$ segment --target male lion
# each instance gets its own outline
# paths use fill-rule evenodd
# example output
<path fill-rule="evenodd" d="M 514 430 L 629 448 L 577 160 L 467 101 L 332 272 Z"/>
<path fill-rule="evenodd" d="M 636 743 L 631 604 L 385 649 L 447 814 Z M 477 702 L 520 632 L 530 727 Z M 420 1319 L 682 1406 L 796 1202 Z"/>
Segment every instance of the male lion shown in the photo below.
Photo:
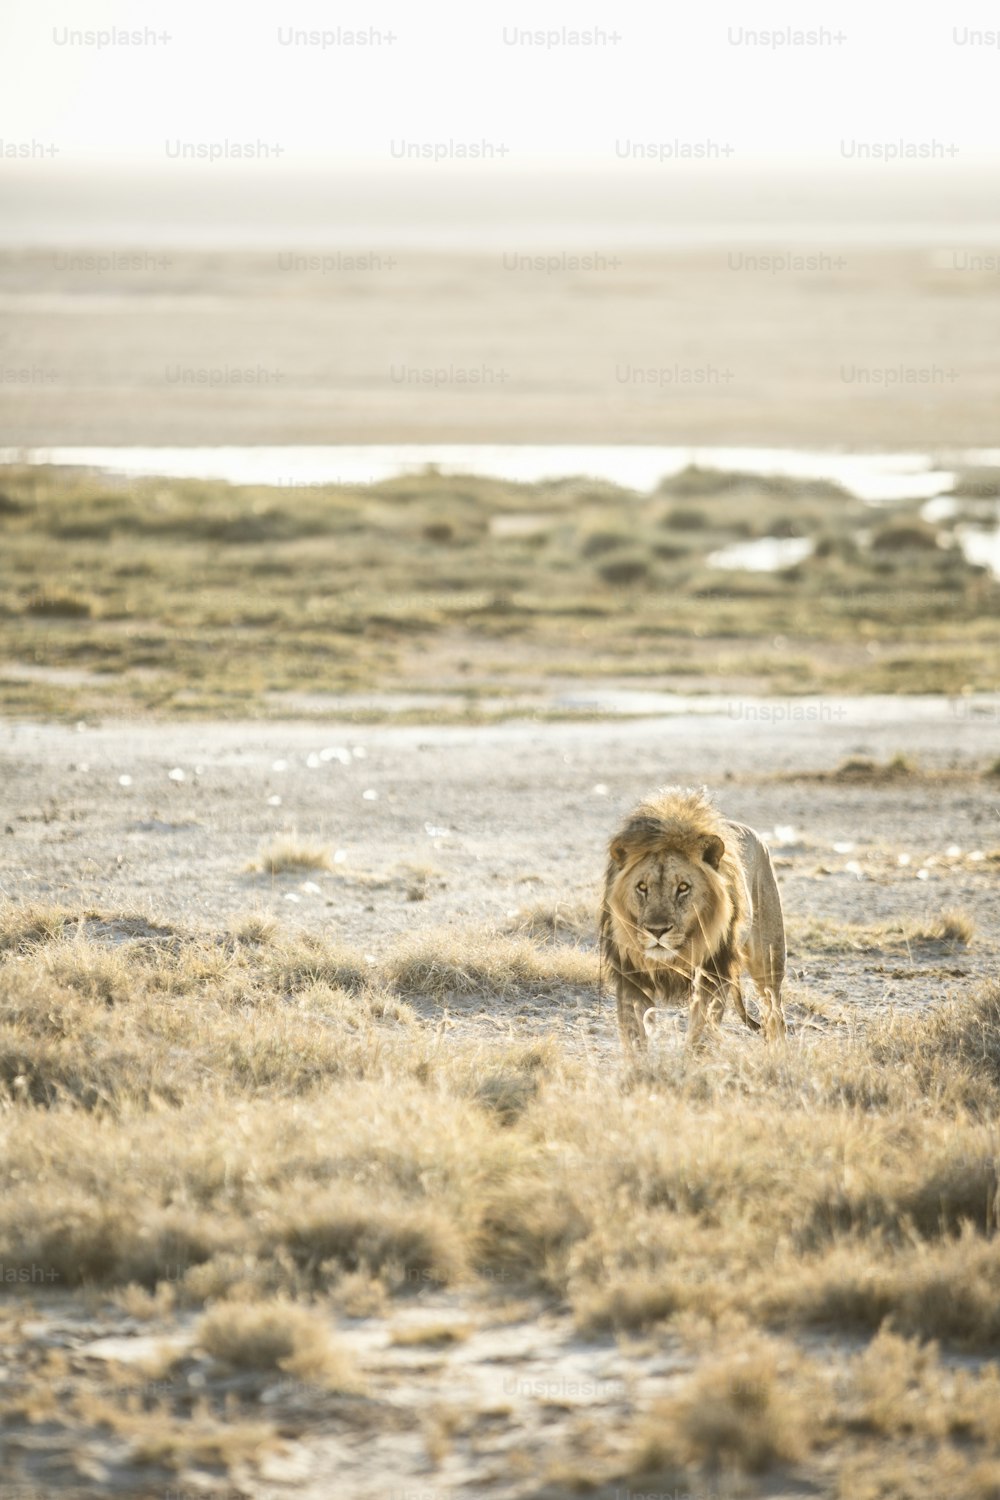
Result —
<path fill-rule="evenodd" d="M 693 1045 L 721 1021 L 730 997 L 745 1023 L 758 1032 L 762 1027 L 747 1014 L 740 987 L 741 974 L 748 971 L 756 989 L 768 1039 L 786 1034 L 780 995 L 785 966 L 785 939 L 780 898 L 767 848 L 752 828 L 725 820 L 710 802 L 707 792 L 670 787 L 661 789 L 635 808 L 611 841 L 600 923 L 601 954 L 616 983 L 620 1035 L 627 1055 L 646 1047 L 645 1015 L 659 1000 L 690 1003 L 688 1038 Z"/>

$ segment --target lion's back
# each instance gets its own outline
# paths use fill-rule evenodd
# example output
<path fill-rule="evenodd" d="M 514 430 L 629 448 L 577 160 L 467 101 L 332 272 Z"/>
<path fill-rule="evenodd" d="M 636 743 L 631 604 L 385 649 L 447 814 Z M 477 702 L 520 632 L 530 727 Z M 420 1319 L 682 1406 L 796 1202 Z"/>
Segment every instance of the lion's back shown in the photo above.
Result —
<path fill-rule="evenodd" d="M 737 847 L 738 861 L 745 883 L 747 899 L 745 928 L 743 938 L 749 968 L 756 981 L 758 974 L 767 979 L 767 986 L 777 993 L 784 978 L 786 945 L 782 906 L 768 847 L 757 832 L 748 825 L 730 822 L 729 827 Z"/>

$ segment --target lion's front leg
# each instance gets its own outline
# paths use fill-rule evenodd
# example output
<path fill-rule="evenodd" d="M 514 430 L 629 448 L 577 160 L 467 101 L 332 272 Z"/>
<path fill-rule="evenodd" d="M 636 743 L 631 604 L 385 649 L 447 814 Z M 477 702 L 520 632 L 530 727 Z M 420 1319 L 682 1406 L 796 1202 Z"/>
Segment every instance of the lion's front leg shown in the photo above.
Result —
<path fill-rule="evenodd" d="M 718 1034 L 731 991 L 731 980 L 699 970 L 694 978 L 689 1009 L 687 1040 L 691 1049 L 703 1046 L 711 1035 Z"/>
<path fill-rule="evenodd" d="M 635 1056 L 645 1052 L 647 1047 L 647 1036 L 643 1020 L 644 1014 L 650 1007 L 650 998 L 623 975 L 619 975 L 617 981 L 617 1004 L 619 1032 L 626 1056 Z"/>
<path fill-rule="evenodd" d="M 753 1031 L 759 1033 L 762 1029 L 761 1024 L 747 1011 L 739 980 L 733 982 L 732 997 L 738 1014 L 746 1026 Z"/>

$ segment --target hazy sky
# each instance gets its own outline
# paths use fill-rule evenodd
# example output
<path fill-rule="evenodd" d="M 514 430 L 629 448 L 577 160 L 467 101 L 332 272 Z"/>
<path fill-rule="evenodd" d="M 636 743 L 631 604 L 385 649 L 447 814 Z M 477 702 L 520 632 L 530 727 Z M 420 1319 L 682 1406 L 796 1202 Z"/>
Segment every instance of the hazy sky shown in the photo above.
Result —
<path fill-rule="evenodd" d="M 221 5 L 192 0 L 92 4 L 31 0 L 0 19 L 4 77 L 0 108 L 0 134 L 6 144 L 38 140 L 59 146 L 59 162 L 168 165 L 167 142 L 212 143 L 261 140 L 282 148 L 279 164 L 392 164 L 391 144 L 488 141 L 509 151 L 492 166 L 501 173 L 573 162 L 587 167 L 616 161 L 616 142 L 714 143 L 732 147 L 737 161 L 842 162 L 842 141 L 929 143 L 958 148 L 942 161 L 970 166 L 1000 156 L 1000 47 L 969 41 L 969 31 L 1000 28 L 1000 9 L 982 4 L 918 11 L 875 3 L 754 9 L 737 3 L 673 5 L 656 14 L 648 4 L 491 6 L 381 3 L 336 7 L 323 3 Z M 509 45 L 513 31 L 600 28 L 606 37 L 600 45 Z M 335 31 L 337 27 L 377 34 L 367 45 L 282 45 L 289 31 Z M 171 38 L 129 46 L 74 43 L 64 33 L 117 28 Z M 753 45 L 743 33 L 825 29 L 820 45 Z M 20 162 L 2 161 L 0 171 L 24 170 Z"/>

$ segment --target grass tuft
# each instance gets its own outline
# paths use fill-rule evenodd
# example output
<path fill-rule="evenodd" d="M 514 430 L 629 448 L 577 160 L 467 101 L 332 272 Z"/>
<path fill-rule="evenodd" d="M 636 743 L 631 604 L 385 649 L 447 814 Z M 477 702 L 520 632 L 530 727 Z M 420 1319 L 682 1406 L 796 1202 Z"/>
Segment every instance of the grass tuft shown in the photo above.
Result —
<path fill-rule="evenodd" d="M 332 854 L 329 846 L 322 845 L 289 835 L 276 838 L 261 848 L 255 859 L 247 866 L 248 870 L 275 875 L 306 870 L 329 870 L 333 868 Z"/>
<path fill-rule="evenodd" d="M 519 911 L 508 923 L 506 930 L 511 935 L 530 938 L 535 941 L 544 940 L 563 942 L 576 942 L 592 940 L 597 926 L 596 904 L 592 902 L 536 903 Z"/>
<path fill-rule="evenodd" d="M 798 1462 L 808 1449 L 810 1416 L 786 1371 L 781 1371 L 776 1353 L 765 1341 L 755 1341 L 734 1353 L 710 1361 L 706 1368 L 697 1373 L 683 1394 L 654 1408 L 651 1423 L 655 1429 L 662 1425 L 667 1440 L 685 1461 L 760 1476 L 780 1464 Z M 651 1439 L 651 1451 L 645 1456 L 647 1464 L 662 1440 L 658 1433 Z"/>
<path fill-rule="evenodd" d="M 402 943 L 390 954 L 385 967 L 386 978 L 405 993 L 409 992 L 437 998 L 480 996 L 506 1001 L 519 994 L 555 992 L 568 988 L 591 988 L 597 980 L 597 956 L 568 949 L 543 951 L 527 938 L 492 934 L 480 935 L 473 941 L 445 930 Z"/>
<path fill-rule="evenodd" d="M 972 941 L 975 931 L 975 923 L 973 918 L 963 911 L 953 908 L 945 911 L 934 921 L 916 926 L 911 935 L 911 940 L 916 942 L 945 943 L 957 946 L 968 946 Z"/>
<path fill-rule="evenodd" d="M 24 614 L 38 618 L 63 619 L 90 619 L 94 613 L 93 601 L 77 594 L 53 591 L 41 591 L 32 595 L 24 605 Z"/>
<path fill-rule="evenodd" d="M 201 1320 L 196 1337 L 201 1348 L 212 1357 L 238 1370 L 279 1371 L 342 1393 L 360 1390 L 360 1380 L 346 1352 L 336 1347 L 319 1311 L 280 1298 L 262 1302 L 223 1302 L 212 1307 Z"/>

